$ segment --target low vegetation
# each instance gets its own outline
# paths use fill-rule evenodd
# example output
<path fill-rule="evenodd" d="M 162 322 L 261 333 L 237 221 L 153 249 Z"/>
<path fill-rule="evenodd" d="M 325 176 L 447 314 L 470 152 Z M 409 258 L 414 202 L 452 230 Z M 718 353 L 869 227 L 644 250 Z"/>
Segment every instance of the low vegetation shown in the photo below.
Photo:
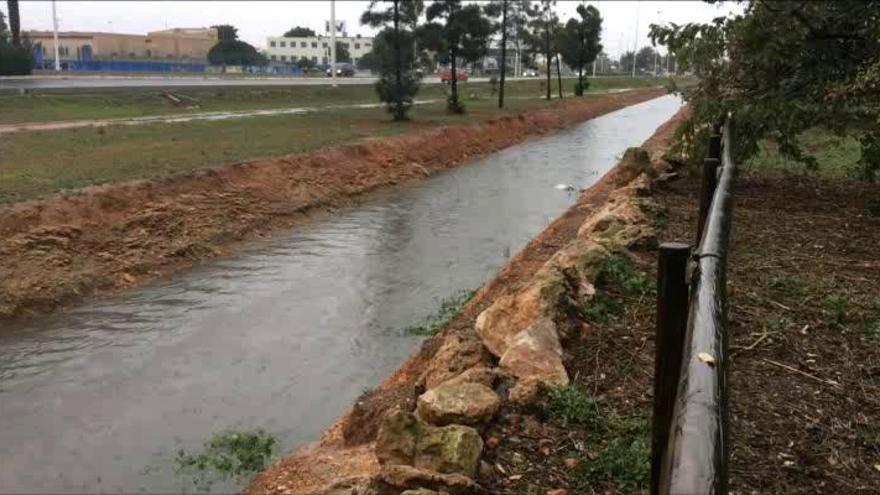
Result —
<path fill-rule="evenodd" d="M 199 486 L 205 486 L 217 479 L 241 479 L 249 477 L 266 468 L 272 458 L 277 441 L 272 435 L 262 430 L 258 429 L 249 431 L 226 431 L 216 434 L 205 443 L 201 452 L 194 454 L 179 450 L 176 460 L 178 473 L 193 475 L 193 483 Z"/>
<path fill-rule="evenodd" d="M 441 329 L 472 299 L 476 292 L 473 290 L 461 290 L 441 300 L 440 305 L 436 312 L 425 319 L 423 323 L 406 328 L 406 332 L 415 335 L 434 335 Z"/>
<path fill-rule="evenodd" d="M 631 259 L 621 254 L 612 254 L 607 259 L 597 278 L 596 286 L 597 292 L 593 297 L 583 304 L 581 310 L 586 319 L 594 323 L 607 326 L 624 313 L 624 304 L 619 295 L 642 297 L 655 291 L 655 281 L 637 270 Z"/>

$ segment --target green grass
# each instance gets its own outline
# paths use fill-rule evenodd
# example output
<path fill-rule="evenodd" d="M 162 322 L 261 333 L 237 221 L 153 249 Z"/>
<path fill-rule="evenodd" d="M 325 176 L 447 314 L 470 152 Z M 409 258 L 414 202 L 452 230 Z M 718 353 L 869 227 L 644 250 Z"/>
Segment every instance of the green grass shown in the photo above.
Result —
<path fill-rule="evenodd" d="M 552 390 L 549 397 L 547 413 L 551 420 L 565 426 L 574 425 L 582 427 L 586 430 L 591 443 L 589 449 L 594 456 L 579 463 L 575 473 L 576 483 L 584 488 L 591 487 L 595 489 L 597 482 L 609 484 L 627 492 L 644 488 L 648 485 L 650 464 L 649 424 L 646 418 L 636 415 L 622 415 L 599 399 L 587 396 L 576 384 Z"/>
<path fill-rule="evenodd" d="M 194 98 L 199 101 L 199 107 L 190 109 L 172 105 L 162 97 L 163 90 L 145 88 L 139 89 L 42 90 L 26 95 L 0 93 L 0 124 L 31 122 L 102 119 L 155 115 L 183 114 L 200 112 L 253 110 L 258 109 L 337 105 L 377 102 L 373 85 L 342 85 L 336 88 L 324 85 L 284 87 L 224 87 L 178 88 L 170 89 L 174 93 Z M 665 80 L 645 78 L 609 77 L 592 80 L 590 92 L 598 92 L 617 88 L 660 86 Z M 523 97 L 540 97 L 544 92 L 547 83 L 541 78 L 507 81 L 505 95 L 512 99 Z M 476 98 L 488 98 L 493 97 L 489 82 L 468 82 L 461 85 L 462 94 Z M 424 84 L 416 99 L 443 99 L 447 87 L 437 84 Z M 567 95 L 572 96 L 567 81 L 564 87 Z"/>
<path fill-rule="evenodd" d="M 848 320 L 850 303 L 846 296 L 841 294 L 837 294 L 828 298 L 826 302 L 835 323 L 840 324 L 844 324 Z"/>
<path fill-rule="evenodd" d="M 817 161 L 819 166 L 817 172 L 821 175 L 834 178 L 848 177 L 854 178 L 859 175 L 860 168 L 858 163 L 861 156 L 861 147 L 856 135 L 840 137 L 821 127 L 816 127 L 805 132 L 798 136 L 798 141 L 807 154 L 814 157 Z M 744 170 L 751 171 L 773 169 L 794 172 L 801 172 L 805 170 L 805 165 L 780 155 L 778 148 L 773 141 L 765 141 L 760 143 L 758 153 L 745 162 L 743 166 Z"/>
<path fill-rule="evenodd" d="M 423 323 L 418 325 L 407 327 L 406 332 L 415 335 L 434 335 L 440 330 L 463 308 L 466 303 L 472 299 L 476 291 L 472 290 L 461 290 L 441 300 L 440 305 L 435 313 L 427 317 Z"/>
<path fill-rule="evenodd" d="M 202 451 L 196 454 L 187 453 L 183 450 L 179 451 L 176 460 L 178 473 L 187 473 L 193 475 L 193 483 L 197 485 L 208 485 L 215 479 L 245 478 L 254 475 L 267 467 L 272 457 L 277 441 L 273 436 L 262 430 L 257 429 L 252 431 L 226 431 L 216 434 L 204 443 Z"/>
<path fill-rule="evenodd" d="M 785 275 L 781 276 L 775 276 L 770 278 L 767 283 L 768 287 L 777 293 L 789 296 L 795 296 L 802 295 L 806 288 L 806 282 L 803 278 L 796 276 L 790 276 Z"/>
<path fill-rule="evenodd" d="M 641 297 L 654 292 L 656 288 L 656 282 L 651 278 L 638 271 L 631 259 L 623 255 L 614 253 L 606 259 L 602 268 L 597 277 L 596 285 L 597 293 L 581 306 L 582 313 L 587 320 L 601 325 L 606 326 L 617 320 L 625 311 L 624 303 L 609 290 L 610 289 L 623 295 Z"/>

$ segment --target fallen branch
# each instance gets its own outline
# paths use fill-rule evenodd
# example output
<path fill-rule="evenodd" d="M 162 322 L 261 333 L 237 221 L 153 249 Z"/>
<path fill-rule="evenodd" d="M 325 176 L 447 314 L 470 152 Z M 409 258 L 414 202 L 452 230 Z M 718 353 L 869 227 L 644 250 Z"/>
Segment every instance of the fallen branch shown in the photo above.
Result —
<path fill-rule="evenodd" d="M 772 360 L 766 359 L 762 360 L 767 363 L 781 368 L 791 372 L 796 373 L 809 378 L 815 381 L 835 387 L 841 387 L 841 384 L 835 381 L 821 378 L 784 364 Z"/>

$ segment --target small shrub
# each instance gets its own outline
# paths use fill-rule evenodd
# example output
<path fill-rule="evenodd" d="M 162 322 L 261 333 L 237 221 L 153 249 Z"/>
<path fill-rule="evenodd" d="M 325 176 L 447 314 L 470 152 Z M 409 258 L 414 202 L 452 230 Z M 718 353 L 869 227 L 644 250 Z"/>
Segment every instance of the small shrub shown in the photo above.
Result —
<path fill-rule="evenodd" d="M 573 87 L 573 91 L 576 96 L 583 96 L 588 90 L 590 86 L 590 82 L 584 79 L 583 83 L 579 82 L 575 82 Z"/>
<path fill-rule="evenodd" d="M 793 322 L 788 318 L 784 316 L 774 316 L 768 319 L 766 327 L 768 331 L 776 333 L 776 332 L 780 332 L 792 326 Z"/>
<path fill-rule="evenodd" d="M 833 316 L 835 323 L 840 324 L 844 324 L 848 318 L 849 302 L 847 298 L 843 295 L 835 295 L 837 296 L 830 297 L 827 302 Z"/>
<path fill-rule="evenodd" d="M 600 277 L 600 284 L 609 284 L 618 288 L 628 295 L 644 295 L 655 291 L 655 281 L 651 278 L 639 272 L 629 258 L 623 255 L 617 254 L 613 254 L 607 258 Z"/>
<path fill-rule="evenodd" d="M 803 293 L 806 285 L 805 281 L 799 277 L 791 276 L 774 276 L 769 279 L 767 284 L 769 288 L 781 294 L 794 295 L 799 295 Z"/>
<path fill-rule="evenodd" d="M 204 444 L 203 451 L 197 454 L 188 454 L 182 449 L 178 452 L 177 461 L 177 472 L 191 471 L 195 473 L 194 484 L 204 483 L 210 475 L 226 479 L 236 477 L 250 476 L 262 470 L 268 465 L 277 442 L 272 435 L 260 429 L 250 431 L 227 431 L 216 434 Z"/>
<path fill-rule="evenodd" d="M 441 300 L 440 306 L 436 313 L 426 318 L 423 324 L 409 327 L 405 330 L 409 333 L 417 335 L 433 335 L 447 324 L 464 306 L 475 295 L 476 291 L 472 290 L 466 290 L 457 292 L 450 296 Z"/>
<path fill-rule="evenodd" d="M 870 340 L 880 341 L 880 317 L 876 317 L 874 318 L 869 318 L 865 323 L 865 334 Z"/>
<path fill-rule="evenodd" d="M 624 307 L 623 303 L 604 292 L 597 292 L 591 299 L 582 306 L 582 313 L 587 320 L 600 325 L 607 325 L 618 318 L 624 311 Z"/>
<path fill-rule="evenodd" d="M 579 388 L 574 385 L 568 385 L 568 386 L 556 388 L 550 392 L 547 412 L 550 418 L 564 424 L 595 424 L 598 412 L 597 407 L 597 401 L 583 393 Z"/>
<path fill-rule="evenodd" d="M 876 452 L 875 453 L 880 454 L 880 426 L 876 425 L 869 425 L 858 426 L 856 429 L 856 436 L 866 449 Z"/>

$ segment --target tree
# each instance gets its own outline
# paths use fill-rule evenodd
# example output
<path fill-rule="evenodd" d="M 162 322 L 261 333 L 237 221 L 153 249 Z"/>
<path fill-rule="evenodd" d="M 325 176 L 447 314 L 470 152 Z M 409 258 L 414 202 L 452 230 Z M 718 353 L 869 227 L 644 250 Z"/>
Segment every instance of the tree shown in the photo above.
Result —
<path fill-rule="evenodd" d="M 687 93 L 691 113 L 681 132 L 687 134 L 691 143 L 700 142 L 708 129 L 731 112 L 736 125 L 736 138 L 732 151 L 737 158 L 744 159 L 757 151 L 759 142 L 764 139 L 775 140 L 782 154 L 814 168 L 819 164 L 801 150 L 797 138 L 802 132 L 819 124 L 838 134 L 853 133 L 861 140 L 863 177 L 871 179 L 880 167 L 880 98 L 878 92 L 880 79 L 880 3 L 855 0 L 842 0 L 834 2 L 791 1 L 778 3 L 761 0 L 748 0 L 742 14 L 716 18 L 710 23 L 652 25 L 650 35 L 654 43 L 666 46 L 676 57 L 680 69 L 699 75 L 699 83 Z"/>
<path fill-rule="evenodd" d="M 601 31 L 602 19 L 598 10 L 593 6 L 578 5 L 577 12 L 580 19 L 573 18 L 568 20 L 559 41 L 559 51 L 565 64 L 578 71 L 578 83 L 575 89 L 576 96 L 583 96 L 585 89 L 583 74 L 585 68 L 594 62 L 603 47 L 599 42 Z"/>
<path fill-rule="evenodd" d="M 216 28 L 218 35 L 218 42 L 208 51 L 208 59 L 211 64 L 220 65 L 265 65 L 267 62 L 264 56 L 259 53 L 252 45 L 237 39 L 237 28 L 230 25 L 216 25 L 211 27 Z"/>
<path fill-rule="evenodd" d="M 373 0 L 361 18 L 361 23 L 373 27 L 385 27 L 374 39 L 370 62 L 379 74 L 379 80 L 376 84 L 376 89 L 381 101 L 385 102 L 395 121 L 406 120 L 419 86 L 419 75 L 414 71 L 415 59 L 415 32 L 419 18 L 424 10 L 424 3 L 420 0 L 413 0 L 405 2 L 400 0 L 391 0 L 392 5 L 384 9 L 377 9 L 378 2 Z"/>
<path fill-rule="evenodd" d="M 531 44 L 543 54 L 546 65 L 546 99 L 551 100 L 551 73 L 552 59 L 554 44 L 554 37 L 559 22 L 558 18 L 553 9 L 557 0 L 540 0 L 540 5 L 536 16 L 532 21 L 533 31 L 533 35 L 531 39 Z"/>
<path fill-rule="evenodd" d="M 349 49 L 347 45 L 340 41 L 336 41 L 336 62 L 341 63 L 351 63 L 351 57 Z"/>
<path fill-rule="evenodd" d="M 451 69 L 450 94 L 447 104 L 448 110 L 452 113 L 464 113 L 464 108 L 459 99 L 457 83 L 457 62 L 459 58 L 465 63 L 472 63 L 485 56 L 489 40 L 493 32 L 493 23 L 485 17 L 479 5 L 473 4 L 463 6 L 461 0 L 436 0 L 426 10 L 427 23 L 420 29 L 419 36 L 424 46 L 438 53 L 442 62 L 449 62 Z"/>
<path fill-rule="evenodd" d="M 8 27 L 5 21 L 5 17 L 4 13 L 0 10 L 0 43 L 8 41 L 9 34 L 8 31 Z"/>
<path fill-rule="evenodd" d="M 5 16 L 0 11 L 0 76 L 11 75 L 26 75 L 31 73 L 33 62 L 33 51 L 31 46 L 27 42 L 16 47 L 11 41 L 11 36 L 8 30 L 5 20 Z"/>
<path fill-rule="evenodd" d="M 218 41 L 233 41 L 238 39 L 237 33 L 238 29 L 231 25 L 215 25 L 210 26 L 217 31 Z"/>
<path fill-rule="evenodd" d="M 296 26 L 290 29 L 284 33 L 283 37 L 313 37 L 317 36 L 314 30 L 307 27 Z"/>
<path fill-rule="evenodd" d="M 11 34 L 12 45 L 17 48 L 22 48 L 20 33 L 20 23 L 19 4 L 18 0 L 7 0 L 7 4 L 9 17 L 9 27 Z"/>

